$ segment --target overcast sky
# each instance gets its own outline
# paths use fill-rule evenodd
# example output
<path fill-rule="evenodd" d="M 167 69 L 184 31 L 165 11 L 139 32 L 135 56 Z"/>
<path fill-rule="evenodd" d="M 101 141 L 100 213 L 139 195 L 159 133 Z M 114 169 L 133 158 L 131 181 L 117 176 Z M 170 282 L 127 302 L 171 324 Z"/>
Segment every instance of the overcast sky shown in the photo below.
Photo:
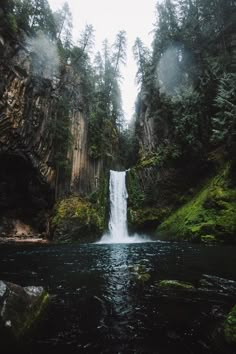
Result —
<path fill-rule="evenodd" d="M 129 120 L 134 112 L 134 104 L 137 93 L 137 88 L 135 84 L 136 65 L 133 58 L 132 49 L 136 37 L 140 37 L 146 45 L 150 46 L 152 41 L 152 34 L 150 33 L 153 29 L 153 25 L 155 21 L 155 7 L 157 0 L 68 0 L 69 5 L 73 16 L 73 36 L 75 43 L 86 24 L 92 24 L 95 30 L 96 45 L 95 50 L 101 50 L 101 44 L 106 37 L 111 44 L 113 42 L 118 31 L 123 30 L 127 32 L 128 43 L 127 52 L 127 64 L 122 73 L 124 77 L 123 83 L 121 88 L 122 92 L 123 107 L 126 119 Z M 60 8 L 63 4 L 65 0 L 49 0 L 52 10 Z"/>

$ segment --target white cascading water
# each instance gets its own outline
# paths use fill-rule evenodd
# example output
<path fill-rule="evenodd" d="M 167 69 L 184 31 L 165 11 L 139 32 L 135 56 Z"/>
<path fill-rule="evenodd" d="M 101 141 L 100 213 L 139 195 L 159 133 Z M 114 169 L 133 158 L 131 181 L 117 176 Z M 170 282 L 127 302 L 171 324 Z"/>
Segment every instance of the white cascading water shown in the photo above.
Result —
<path fill-rule="evenodd" d="M 110 195 L 110 215 L 109 228 L 111 239 L 111 241 L 116 242 L 123 242 L 128 239 L 127 220 L 127 200 L 128 196 L 126 188 L 126 172 L 122 172 L 110 171 L 110 181 L 109 185 Z"/>
<path fill-rule="evenodd" d="M 127 201 L 128 195 L 126 187 L 126 171 L 120 172 L 110 170 L 110 175 L 109 189 L 110 195 L 110 209 L 109 232 L 104 235 L 99 243 L 129 243 L 145 242 L 149 241 L 136 235 L 132 236 L 129 236 L 127 226 Z"/>

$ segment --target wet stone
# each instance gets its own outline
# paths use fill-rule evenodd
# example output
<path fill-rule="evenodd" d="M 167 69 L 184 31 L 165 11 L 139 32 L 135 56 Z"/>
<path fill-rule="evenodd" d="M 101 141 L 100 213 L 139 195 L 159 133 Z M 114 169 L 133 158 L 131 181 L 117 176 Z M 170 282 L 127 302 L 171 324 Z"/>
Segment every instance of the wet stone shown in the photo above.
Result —
<path fill-rule="evenodd" d="M 24 288 L 16 284 L 0 281 L 0 341 L 2 345 L 8 347 L 13 342 L 18 341 L 21 337 L 26 336 L 31 329 L 36 323 L 41 316 L 49 301 L 49 295 L 42 287 L 30 286 Z"/>
<path fill-rule="evenodd" d="M 6 292 L 7 288 L 6 284 L 2 281 L 0 279 L 0 298 L 4 296 Z"/>

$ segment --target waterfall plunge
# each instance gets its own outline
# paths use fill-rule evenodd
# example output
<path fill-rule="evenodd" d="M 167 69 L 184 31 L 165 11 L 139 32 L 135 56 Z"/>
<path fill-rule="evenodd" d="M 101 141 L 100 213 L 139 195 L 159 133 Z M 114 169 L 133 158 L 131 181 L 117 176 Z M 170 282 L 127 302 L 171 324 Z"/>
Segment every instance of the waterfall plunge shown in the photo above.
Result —
<path fill-rule="evenodd" d="M 109 185 L 110 195 L 110 214 L 109 229 L 110 233 L 111 241 L 116 243 L 119 242 L 123 242 L 127 240 L 129 236 L 128 237 L 127 222 L 127 200 L 128 196 L 126 188 L 126 172 L 120 172 L 110 171 L 110 181 Z"/>
<path fill-rule="evenodd" d="M 132 236 L 129 236 L 127 226 L 127 201 L 128 195 L 126 187 L 126 171 L 122 172 L 110 171 L 110 180 L 109 184 L 110 200 L 110 213 L 109 228 L 109 232 L 104 235 L 99 243 L 138 243 L 151 241 L 145 238 L 136 235 Z"/>

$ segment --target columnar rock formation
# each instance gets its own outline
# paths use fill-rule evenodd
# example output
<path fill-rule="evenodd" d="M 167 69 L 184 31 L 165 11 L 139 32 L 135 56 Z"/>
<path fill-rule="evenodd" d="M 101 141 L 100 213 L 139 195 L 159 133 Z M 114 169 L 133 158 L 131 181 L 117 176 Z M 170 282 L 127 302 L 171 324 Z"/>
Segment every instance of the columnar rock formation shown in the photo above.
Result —
<path fill-rule="evenodd" d="M 0 49 L 1 53 L 0 62 L 0 160 L 1 167 L 0 172 L 0 217 L 17 212 L 17 217 L 26 215 L 31 218 L 52 207 L 55 196 L 55 187 L 57 187 L 57 196 L 63 195 L 67 192 L 72 192 L 79 195 L 86 195 L 96 189 L 99 182 L 99 178 L 102 168 L 102 163 L 91 160 L 88 153 L 88 123 L 82 107 L 79 80 L 76 84 L 76 89 L 70 87 L 72 73 L 69 65 L 64 68 L 64 72 L 50 77 L 34 70 L 35 60 L 37 61 L 37 53 L 31 51 L 23 38 L 13 38 L 0 28 Z M 71 92 L 69 105 L 69 120 L 71 125 L 72 143 L 68 152 L 68 157 L 71 161 L 70 167 L 71 171 L 63 182 L 57 186 L 57 172 L 53 156 L 58 147 L 55 143 L 55 127 L 60 109 L 58 103 L 64 91 Z M 45 230 L 45 220 L 42 226 Z"/>
<path fill-rule="evenodd" d="M 101 159 L 94 160 L 89 157 L 88 150 L 88 123 L 83 113 L 77 110 L 71 112 L 71 120 L 73 141 L 71 154 L 72 156 L 72 162 L 71 185 L 71 191 L 75 194 L 84 196 L 90 193 L 98 188 L 99 182 L 103 168 L 103 164 Z"/>

